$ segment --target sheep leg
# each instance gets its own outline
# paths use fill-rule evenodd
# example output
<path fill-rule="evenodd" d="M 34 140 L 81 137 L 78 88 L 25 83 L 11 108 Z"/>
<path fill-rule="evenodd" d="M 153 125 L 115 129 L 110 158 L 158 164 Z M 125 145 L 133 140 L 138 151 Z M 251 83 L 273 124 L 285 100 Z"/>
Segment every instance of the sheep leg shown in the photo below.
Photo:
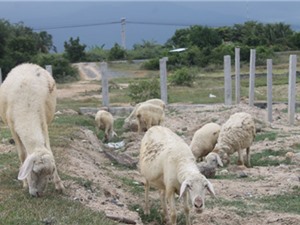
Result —
<path fill-rule="evenodd" d="M 138 134 L 141 134 L 142 126 L 142 122 L 139 117 L 138 122 Z"/>
<path fill-rule="evenodd" d="M 48 131 L 48 127 L 47 124 L 42 124 L 43 134 L 44 135 L 47 149 L 52 149 L 50 147 L 50 143 Z"/>
<path fill-rule="evenodd" d="M 55 185 L 55 189 L 60 192 L 63 192 L 64 188 L 64 187 L 60 178 L 57 172 L 57 169 L 55 169 L 53 176 L 53 180 Z"/>
<path fill-rule="evenodd" d="M 162 210 L 162 214 L 163 220 L 166 224 L 167 223 L 169 218 L 168 215 L 167 206 L 167 202 L 165 192 L 165 190 L 161 190 L 160 195 L 161 204 Z"/>
<path fill-rule="evenodd" d="M 242 151 L 240 148 L 238 151 L 238 160 L 237 164 L 240 165 L 244 166 L 242 165 L 244 165 L 243 154 L 242 156 Z"/>
<path fill-rule="evenodd" d="M 246 150 L 247 160 L 247 166 L 250 167 L 251 167 L 250 158 L 250 148 L 249 146 Z"/>
<path fill-rule="evenodd" d="M 152 124 L 152 119 L 149 120 L 149 118 L 147 122 L 146 120 L 146 130 L 149 130 L 151 128 Z"/>
<path fill-rule="evenodd" d="M 18 154 L 18 155 L 20 162 L 20 167 L 21 167 L 27 156 L 26 150 L 19 137 L 15 131 L 13 130 L 11 130 L 11 132 L 13 139 L 14 139 Z M 28 186 L 27 179 L 24 179 L 23 182 L 23 188 L 27 188 Z"/>
<path fill-rule="evenodd" d="M 184 205 L 184 209 L 186 220 L 186 225 L 191 225 L 190 220 L 190 211 L 188 203 L 188 192 L 187 192 L 183 195 Z"/>
<path fill-rule="evenodd" d="M 176 225 L 177 216 L 176 213 L 175 196 L 174 191 L 172 190 L 167 190 L 166 192 L 168 201 L 170 206 L 170 220 L 172 225 Z"/>
<path fill-rule="evenodd" d="M 150 186 L 148 180 L 146 180 L 145 185 L 145 204 L 144 213 L 145 215 L 149 215 L 150 214 L 149 203 L 149 190 Z"/>

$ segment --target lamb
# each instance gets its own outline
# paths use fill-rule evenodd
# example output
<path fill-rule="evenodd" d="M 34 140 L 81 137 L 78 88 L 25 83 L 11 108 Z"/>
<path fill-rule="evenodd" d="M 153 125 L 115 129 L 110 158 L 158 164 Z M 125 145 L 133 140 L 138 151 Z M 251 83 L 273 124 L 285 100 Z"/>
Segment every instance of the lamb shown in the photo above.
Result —
<path fill-rule="evenodd" d="M 0 115 L 4 123 L 9 126 L 12 136 L 15 142 L 21 164 L 18 175 L 18 179 L 23 181 L 23 188 L 29 187 L 29 193 L 33 196 L 37 197 L 41 196 L 46 189 L 48 181 L 53 180 L 56 190 L 63 191 L 64 187 L 57 171 L 53 154 L 50 145 L 48 131 L 48 126 L 53 119 L 56 105 L 56 85 L 55 81 L 50 74 L 46 70 L 35 64 L 21 64 L 10 71 L 0 88 Z"/>
<path fill-rule="evenodd" d="M 164 102 L 164 101 L 160 99 L 154 98 L 155 99 L 150 99 L 144 102 L 140 103 L 137 104 L 129 116 L 125 119 L 124 124 L 124 129 L 128 130 L 129 129 L 134 130 L 136 129 L 131 129 L 133 126 L 133 128 L 138 126 L 136 119 L 136 112 L 140 105 L 144 103 L 148 103 L 153 104 L 157 106 L 160 106 L 164 111 L 166 106 Z"/>
<path fill-rule="evenodd" d="M 223 167 L 223 165 L 222 161 L 220 157 L 217 153 L 213 152 L 211 152 L 205 157 L 205 161 L 204 161 L 197 163 L 198 168 L 201 173 L 207 178 L 214 178 L 216 174 L 216 171 L 218 167 L 219 166 Z"/>
<path fill-rule="evenodd" d="M 172 224 L 176 224 L 175 193 L 180 195 L 184 200 L 184 208 L 186 219 L 186 224 L 191 224 L 190 219 L 188 201 L 188 195 L 197 212 L 202 212 L 205 206 L 204 202 L 205 190 L 208 190 L 215 197 L 213 186 L 198 170 L 193 153 L 183 139 L 182 139 L 168 128 L 161 126 L 152 126 L 145 134 L 141 142 L 139 164 L 139 169 L 141 174 L 145 179 L 145 214 L 150 214 L 149 203 L 149 193 L 150 185 L 160 190 L 161 198 L 161 203 L 163 210 L 164 219 Z M 167 202 L 169 203 L 170 207 L 171 218 L 169 218 L 167 206 Z"/>
<path fill-rule="evenodd" d="M 143 131 L 147 131 L 150 127 L 155 125 L 159 125 L 163 122 L 164 118 L 164 110 L 159 106 L 157 106 L 153 104 L 148 103 L 144 103 L 140 105 L 136 111 L 136 115 L 138 122 L 138 133 L 140 133 Z"/>
<path fill-rule="evenodd" d="M 195 132 L 195 133 L 190 144 L 190 147 L 196 159 L 201 159 L 213 150 L 217 141 L 221 127 L 219 124 L 215 123 L 207 123 Z"/>
<path fill-rule="evenodd" d="M 99 110 L 96 114 L 95 116 L 96 128 L 104 131 L 105 134 L 104 139 L 105 142 L 109 140 L 114 136 L 116 136 L 116 134 L 113 129 L 114 121 L 114 119 L 111 113 L 107 111 L 103 110 Z"/>
<path fill-rule="evenodd" d="M 251 166 L 250 161 L 250 147 L 255 139 L 256 131 L 255 122 L 251 115 L 245 112 L 240 112 L 232 115 L 230 117 L 221 128 L 217 143 L 213 151 L 219 154 L 223 162 L 229 163 L 229 156 L 235 152 L 238 152 L 238 164 L 244 166 L 244 161 L 242 153 L 242 150 L 246 148 L 246 164 L 249 168 Z"/>

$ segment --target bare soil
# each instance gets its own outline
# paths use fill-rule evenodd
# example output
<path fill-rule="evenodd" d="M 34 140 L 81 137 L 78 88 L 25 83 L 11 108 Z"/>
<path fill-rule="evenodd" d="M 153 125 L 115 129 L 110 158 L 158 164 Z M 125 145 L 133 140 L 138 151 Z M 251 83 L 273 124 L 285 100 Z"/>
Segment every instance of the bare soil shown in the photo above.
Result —
<path fill-rule="evenodd" d="M 134 193 L 131 186 L 125 184 L 124 180 L 130 181 L 134 185 L 143 187 L 144 180 L 136 168 L 130 169 L 117 165 L 109 159 L 103 150 L 108 148 L 90 131 L 82 128 L 75 140 L 69 140 L 70 145 L 63 149 L 52 149 L 57 159 L 57 165 L 60 172 L 83 180 L 82 184 L 69 180 L 63 181 L 66 188 L 66 195 L 71 199 L 79 201 L 83 204 L 97 211 L 104 211 L 107 216 L 114 216 L 120 218 L 125 218 L 138 224 L 143 224 L 137 211 L 130 209 L 131 205 L 138 204 L 142 207 L 144 203 L 143 193 Z M 234 179 L 210 179 L 214 187 L 217 198 L 213 199 L 207 194 L 207 200 L 216 201 L 214 207 L 205 209 L 201 215 L 192 211 L 193 225 L 200 224 L 210 225 L 214 224 L 225 225 L 230 224 L 265 225 L 300 224 L 300 208 L 298 214 L 275 212 L 264 209 L 262 205 L 255 208 L 251 207 L 252 201 L 264 196 L 271 196 L 291 192 L 294 187 L 300 187 L 300 159 L 293 157 L 294 164 L 264 167 L 240 168 L 233 162 L 228 167 L 219 169 L 217 174 L 234 174 Z M 189 144 L 195 131 L 207 122 L 215 122 L 221 125 L 235 112 L 245 111 L 251 113 L 256 119 L 258 132 L 273 131 L 279 134 L 276 141 L 265 140 L 254 143 L 250 150 L 252 154 L 263 151 L 266 149 L 279 150 L 283 149 L 295 153 L 295 146 L 300 143 L 300 115 L 296 115 L 295 125 L 290 127 L 286 112 L 287 106 L 283 104 L 273 105 L 273 123 L 267 123 L 267 110 L 248 106 L 245 102 L 235 106 L 213 105 L 180 105 L 172 104 L 167 107 L 166 118 L 163 124 L 181 136 Z M 86 79 L 69 85 L 63 89 L 59 89 L 58 101 L 62 98 L 78 98 L 82 92 L 98 89 L 97 85 Z M 111 150 L 116 152 L 120 151 L 138 162 L 139 147 L 142 136 L 134 132 L 127 132 L 122 136 L 126 146 L 120 150 Z M 245 213 L 238 213 L 234 206 L 218 204 L 221 198 L 230 201 L 243 201 L 246 205 L 250 204 Z M 0 145 L 1 152 L 12 151 L 13 147 L 7 142 Z M 152 204 L 159 201 L 158 191 L 152 190 L 150 194 Z M 179 199 L 178 200 L 177 212 L 184 212 Z M 247 179 L 237 178 L 242 171 L 247 175 Z"/>

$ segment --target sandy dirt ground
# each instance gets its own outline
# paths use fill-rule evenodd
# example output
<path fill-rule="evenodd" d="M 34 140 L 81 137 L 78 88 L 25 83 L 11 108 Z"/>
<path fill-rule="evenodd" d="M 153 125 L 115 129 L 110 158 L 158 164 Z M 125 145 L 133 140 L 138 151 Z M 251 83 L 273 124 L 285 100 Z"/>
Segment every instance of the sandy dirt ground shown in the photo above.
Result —
<path fill-rule="evenodd" d="M 62 149 L 53 149 L 57 162 L 59 171 L 74 177 L 82 178 L 85 182 L 81 185 L 77 182 L 68 180 L 64 181 L 66 188 L 66 195 L 70 198 L 83 204 L 97 211 L 104 211 L 108 217 L 116 217 L 125 219 L 122 224 L 128 223 L 143 224 L 137 211 L 143 209 L 132 210 L 130 206 L 136 204 L 144 206 L 144 193 L 135 193 L 130 185 L 125 185 L 124 180 L 128 181 L 142 189 L 144 181 L 136 168 L 130 169 L 117 165 L 110 160 L 104 152 L 107 148 L 91 131 L 82 128 L 73 140 L 68 140 L 69 146 Z M 217 225 L 233 225 L 237 224 L 256 225 L 280 225 L 285 224 L 293 225 L 300 224 L 300 208 L 298 214 L 275 212 L 264 209 L 263 205 L 252 206 L 256 199 L 265 196 L 271 196 L 291 192 L 293 188 L 300 186 L 300 159 L 294 156 L 292 165 L 285 165 L 262 167 L 255 167 L 242 169 L 233 162 L 228 167 L 219 169 L 217 174 L 233 174 L 233 179 L 210 179 L 214 187 L 217 198 L 215 199 L 207 195 L 206 199 L 215 203 L 213 207 L 205 209 L 200 215 L 192 211 L 192 224 Z M 166 112 L 166 118 L 162 125 L 168 127 L 179 135 L 189 144 L 195 131 L 207 122 L 215 122 L 221 125 L 235 112 L 248 112 L 256 118 L 258 132 L 273 131 L 279 134 L 276 141 L 265 140 L 254 143 L 250 150 L 252 154 L 263 151 L 267 149 L 278 150 L 282 149 L 296 153 L 295 146 L 300 144 L 300 115 L 296 115 L 295 126 L 289 126 L 286 110 L 287 106 L 283 104 L 274 105 L 273 110 L 274 123 L 267 123 L 267 110 L 248 106 L 245 102 L 235 106 L 213 105 L 168 105 Z M 128 156 L 134 161 L 138 161 L 140 141 L 143 135 L 139 135 L 135 132 L 127 132 L 122 135 L 125 146 L 120 150 L 112 150 Z M 58 101 L 62 98 L 78 97 L 83 92 L 100 88 L 86 79 L 59 89 Z M 221 204 L 221 200 L 230 202 L 241 201 L 248 205 L 246 213 L 239 213 L 234 206 Z M 159 196 L 157 191 L 151 189 L 150 194 L 151 205 L 159 203 Z M 0 144 L 1 152 L 14 151 L 14 147 L 7 142 Z M 179 199 L 176 207 L 179 212 L 184 212 Z M 237 177 L 242 172 L 247 175 L 247 179 Z M 77 113 L 66 110 L 61 113 Z M 157 224 L 152 221 L 152 225 Z"/>

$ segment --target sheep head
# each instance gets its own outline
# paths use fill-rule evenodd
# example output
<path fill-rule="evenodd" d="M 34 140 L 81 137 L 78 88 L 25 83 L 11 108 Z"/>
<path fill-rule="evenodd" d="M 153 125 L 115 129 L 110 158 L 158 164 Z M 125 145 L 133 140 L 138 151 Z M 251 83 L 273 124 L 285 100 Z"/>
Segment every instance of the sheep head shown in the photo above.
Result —
<path fill-rule="evenodd" d="M 180 197 L 188 191 L 192 204 L 196 211 L 196 212 L 200 213 L 204 210 L 205 206 L 205 194 L 207 189 L 211 195 L 215 197 L 215 193 L 212 185 L 210 181 L 205 178 L 204 176 L 199 173 L 198 175 L 193 178 L 186 179 L 181 185 L 180 190 Z"/>
<path fill-rule="evenodd" d="M 221 146 L 223 147 L 218 146 L 218 142 L 217 145 L 215 147 L 212 152 L 218 154 L 222 161 L 222 164 L 226 166 L 227 165 L 230 163 L 230 158 L 228 154 L 229 151 L 230 153 L 230 150 L 228 146 Z"/>
<path fill-rule="evenodd" d="M 49 181 L 52 181 L 53 177 L 53 173 L 55 172 L 56 168 L 54 160 L 53 155 L 48 153 L 48 150 L 44 151 L 36 151 L 33 153 L 27 156 L 21 167 L 18 175 L 18 179 L 21 180 L 27 179 L 27 181 L 29 188 L 29 192 L 32 196 L 37 197 L 41 196 L 46 189 L 47 185 Z"/>
<path fill-rule="evenodd" d="M 205 161 L 210 165 L 214 166 L 215 167 L 219 167 L 217 166 L 223 167 L 223 165 L 222 161 L 220 157 L 217 153 L 213 152 L 211 152 L 205 157 Z"/>

